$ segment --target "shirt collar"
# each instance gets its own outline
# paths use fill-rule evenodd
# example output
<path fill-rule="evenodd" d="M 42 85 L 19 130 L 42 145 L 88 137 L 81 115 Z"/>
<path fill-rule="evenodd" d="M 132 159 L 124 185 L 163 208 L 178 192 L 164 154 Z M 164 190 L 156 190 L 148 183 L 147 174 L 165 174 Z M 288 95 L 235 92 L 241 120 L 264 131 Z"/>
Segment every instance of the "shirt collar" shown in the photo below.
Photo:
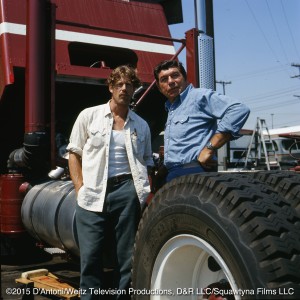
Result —
<path fill-rule="evenodd" d="M 113 116 L 112 115 L 112 114 L 109 103 L 111 101 L 109 101 L 105 104 L 104 113 L 105 117 L 109 115 Z"/>
<path fill-rule="evenodd" d="M 130 108 L 129 107 L 127 118 L 133 120 L 134 120 L 134 114 Z"/>
<path fill-rule="evenodd" d="M 192 84 L 189 84 L 183 92 L 179 95 L 177 97 L 173 103 L 171 103 L 168 99 L 165 103 L 165 107 L 168 112 L 170 110 L 172 106 L 177 107 L 184 101 L 188 94 L 190 90 L 194 88 Z"/>
<path fill-rule="evenodd" d="M 109 103 L 111 101 L 108 101 L 105 105 L 105 117 L 107 116 L 111 116 L 112 118 L 112 114 Z M 127 116 L 127 120 L 128 119 L 134 120 L 134 114 L 131 110 L 130 108 L 129 108 Z"/>

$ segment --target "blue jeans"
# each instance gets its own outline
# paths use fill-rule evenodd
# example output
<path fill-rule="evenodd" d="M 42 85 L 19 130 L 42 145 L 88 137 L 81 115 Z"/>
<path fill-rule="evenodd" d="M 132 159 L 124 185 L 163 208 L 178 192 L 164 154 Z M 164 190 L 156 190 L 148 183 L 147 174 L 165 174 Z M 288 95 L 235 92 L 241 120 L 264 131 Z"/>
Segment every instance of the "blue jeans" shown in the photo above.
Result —
<path fill-rule="evenodd" d="M 177 166 L 172 168 L 168 170 L 168 174 L 166 180 L 166 182 L 168 182 L 175 178 L 185 175 L 192 174 L 200 173 L 205 172 L 203 168 L 200 165 L 196 167 L 185 168 L 182 166 Z"/>
<path fill-rule="evenodd" d="M 104 261 L 103 257 L 113 254 L 114 258 L 114 269 L 113 284 L 109 288 L 115 289 L 126 294 L 110 297 L 110 299 L 130 299 L 127 289 L 131 280 L 131 261 L 136 232 L 141 212 L 140 203 L 132 179 L 129 179 L 116 185 L 108 185 L 103 212 L 96 212 L 85 210 L 77 205 L 76 210 L 76 222 L 80 252 L 81 275 L 80 284 L 81 290 L 86 293 L 81 295 L 81 300 L 90 300 L 107 299 L 107 296 L 99 295 L 98 291 L 103 289 L 108 290 L 108 287 L 104 285 L 105 280 L 104 276 L 103 267 L 108 267 L 111 261 Z"/>

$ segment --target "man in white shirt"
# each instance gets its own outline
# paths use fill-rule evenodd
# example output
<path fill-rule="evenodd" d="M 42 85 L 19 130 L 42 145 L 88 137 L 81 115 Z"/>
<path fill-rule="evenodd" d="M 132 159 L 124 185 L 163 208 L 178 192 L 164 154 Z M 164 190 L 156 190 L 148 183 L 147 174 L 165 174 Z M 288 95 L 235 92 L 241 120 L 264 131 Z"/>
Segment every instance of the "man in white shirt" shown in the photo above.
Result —
<path fill-rule="evenodd" d="M 68 148 L 70 174 L 77 194 L 76 223 L 79 243 L 81 264 L 81 276 L 80 287 L 82 291 L 81 300 L 99 299 L 98 290 L 103 288 L 103 263 L 102 259 L 105 247 L 113 242 L 115 249 L 117 261 L 114 271 L 114 288 L 124 292 L 117 296 L 117 299 L 130 299 L 127 289 L 130 283 L 131 259 L 136 231 L 141 212 L 150 191 L 147 168 L 153 166 L 150 131 L 147 123 L 140 117 L 128 108 L 135 89 L 141 84 L 133 68 L 126 66 L 121 66 L 113 70 L 108 79 L 108 84 L 112 97 L 108 103 L 83 110 L 79 115 L 73 127 Z"/>

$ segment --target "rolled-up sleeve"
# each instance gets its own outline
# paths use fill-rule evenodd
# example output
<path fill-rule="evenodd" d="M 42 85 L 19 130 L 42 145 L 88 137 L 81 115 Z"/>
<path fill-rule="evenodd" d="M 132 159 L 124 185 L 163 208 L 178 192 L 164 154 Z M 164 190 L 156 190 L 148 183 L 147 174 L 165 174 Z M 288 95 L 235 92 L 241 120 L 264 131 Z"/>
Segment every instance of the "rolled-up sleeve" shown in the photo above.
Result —
<path fill-rule="evenodd" d="M 250 113 L 250 109 L 245 105 L 241 103 L 237 103 L 228 107 L 218 125 L 216 132 L 227 132 L 231 133 L 233 139 L 237 139 L 241 136 L 239 133 L 243 126 L 247 120 Z"/>
<path fill-rule="evenodd" d="M 69 143 L 66 149 L 70 152 L 73 152 L 81 156 L 83 152 L 83 148 L 86 142 L 87 138 L 87 126 L 85 120 L 86 120 L 85 115 L 85 111 L 82 111 L 77 118 L 74 124 L 70 137 Z"/>
<path fill-rule="evenodd" d="M 212 113 L 218 120 L 216 132 L 227 132 L 232 135 L 232 139 L 236 139 L 241 136 L 239 133 L 242 128 L 247 120 L 250 113 L 250 109 L 244 104 L 232 98 L 215 92 L 211 92 L 208 96 L 209 100 L 209 105 Z"/>

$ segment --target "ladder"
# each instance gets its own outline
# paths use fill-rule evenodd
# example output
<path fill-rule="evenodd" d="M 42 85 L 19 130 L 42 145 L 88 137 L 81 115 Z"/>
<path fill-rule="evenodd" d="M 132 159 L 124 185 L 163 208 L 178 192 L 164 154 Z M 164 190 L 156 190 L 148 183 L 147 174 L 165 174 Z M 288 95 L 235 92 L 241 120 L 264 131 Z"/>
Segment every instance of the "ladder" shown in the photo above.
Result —
<path fill-rule="evenodd" d="M 255 158 L 255 166 L 258 167 L 263 163 L 264 159 L 267 170 L 276 169 L 282 170 L 277 157 L 273 142 L 269 132 L 268 128 L 264 119 L 257 118 L 257 122 L 252 134 L 249 145 L 247 149 L 247 153 L 244 167 L 247 168 L 248 160 Z M 253 148 L 253 144 L 255 151 L 255 156 L 253 157 L 251 151 Z M 264 130 L 266 133 L 268 134 L 264 134 Z"/>

